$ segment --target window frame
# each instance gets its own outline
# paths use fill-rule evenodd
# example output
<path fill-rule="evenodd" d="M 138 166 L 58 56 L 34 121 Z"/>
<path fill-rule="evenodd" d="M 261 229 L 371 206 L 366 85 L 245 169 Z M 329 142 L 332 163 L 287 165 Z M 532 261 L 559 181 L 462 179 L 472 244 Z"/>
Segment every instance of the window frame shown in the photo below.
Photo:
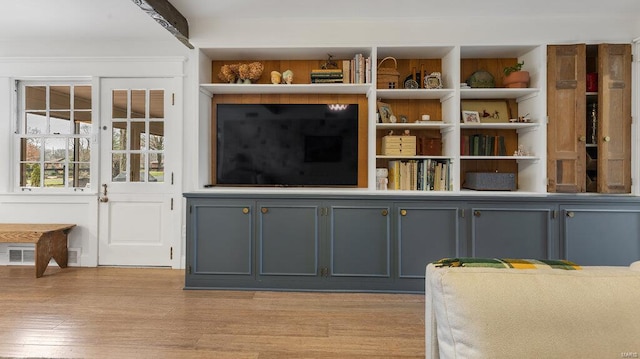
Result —
<path fill-rule="evenodd" d="M 99 153 L 97 135 L 99 128 L 97 106 L 98 99 L 97 84 L 90 78 L 67 77 L 63 78 L 40 78 L 14 79 L 13 84 L 14 99 L 11 106 L 15 106 L 13 113 L 15 117 L 13 123 L 13 149 L 12 164 L 14 193 L 60 193 L 69 194 L 78 193 L 83 194 L 96 192 L 95 184 L 98 177 Z M 87 109 L 81 109 L 91 114 L 91 129 L 88 134 L 72 133 L 50 134 L 52 133 L 34 134 L 26 133 L 26 114 L 30 111 L 26 110 L 26 87 L 45 87 L 66 86 L 85 86 L 90 87 L 91 99 L 91 106 Z M 64 174 L 65 182 L 65 187 L 45 187 L 44 183 L 38 187 L 21 186 L 22 167 L 25 162 L 22 158 L 22 139 L 40 138 L 42 147 L 46 139 L 65 140 Z M 79 165 L 88 165 L 89 171 L 89 181 L 86 187 L 76 187 L 66 186 L 70 169 L 70 164 Z M 74 155 L 69 153 L 71 146 L 68 141 L 78 139 L 87 139 L 89 146 L 89 161 L 82 161 Z M 46 161 L 44 150 L 41 146 L 38 163 L 43 172 L 45 164 L 52 163 Z M 72 96 L 69 109 L 58 110 L 72 112 L 76 110 Z M 58 109 L 52 109 L 47 101 L 46 110 L 47 114 Z M 51 125 L 48 120 L 46 126 Z M 43 173 L 40 178 L 44 178 Z"/>

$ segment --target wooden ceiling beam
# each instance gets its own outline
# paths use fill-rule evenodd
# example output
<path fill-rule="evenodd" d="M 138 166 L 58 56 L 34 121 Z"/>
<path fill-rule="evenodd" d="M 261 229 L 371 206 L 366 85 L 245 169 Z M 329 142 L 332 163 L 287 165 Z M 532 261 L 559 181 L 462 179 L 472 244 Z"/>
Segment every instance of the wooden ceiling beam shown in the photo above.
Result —
<path fill-rule="evenodd" d="M 163 27 L 171 33 L 181 42 L 190 49 L 194 49 L 194 47 L 189 41 L 189 29 L 187 19 L 167 0 L 131 0 Z"/>

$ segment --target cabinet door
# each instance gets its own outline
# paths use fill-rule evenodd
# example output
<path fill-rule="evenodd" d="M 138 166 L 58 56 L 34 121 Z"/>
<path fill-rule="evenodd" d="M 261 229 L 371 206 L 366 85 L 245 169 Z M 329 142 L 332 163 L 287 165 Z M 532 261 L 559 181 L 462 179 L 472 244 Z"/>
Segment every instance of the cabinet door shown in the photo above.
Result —
<path fill-rule="evenodd" d="M 191 229 L 189 245 L 191 246 L 187 260 L 192 266 L 192 273 L 197 274 L 215 274 L 241 276 L 252 276 L 253 231 L 252 218 L 253 205 L 246 203 L 221 203 L 207 202 L 201 204 L 195 203 L 191 205 L 190 223 Z"/>
<path fill-rule="evenodd" d="M 640 209 L 627 209 L 615 208 L 605 209 L 599 208 L 583 208 L 567 207 L 563 208 L 563 235 L 564 257 L 580 265 L 618 265 L 627 266 L 631 263 L 640 259 Z"/>
<path fill-rule="evenodd" d="M 460 255 L 460 239 L 458 218 L 459 208 L 441 208 L 401 204 L 397 206 L 398 222 L 397 232 L 398 244 L 398 278 L 424 278 L 426 265 L 441 258 L 456 257 Z"/>
<path fill-rule="evenodd" d="M 521 206 L 513 205 L 497 208 L 475 207 L 471 207 L 470 231 L 471 237 L 471 253 L 472 257 L 509 258 L 550 259 L 559 257 L 557 242 L 554 237 L 553 207 L 547 207 L 533 208 L 529 205 L 524 204 Z"/>
<path fill-rule="evenodd" d="M 291 275 L 300 276 L 316 276 L 318 272 L 319 250 L 319 204 L 311 202 L 297 202 L 291 203 L 283 202 L 266 202 L 258 203 L 258 228 L 257 232 L 258 250 L 258 266 L 260 275 L 281 276 Z"/>
<path fill-rule="evenodd" d="M 630 193 L 631 189 L 631 53 L 631 46 L 627 44 L 600 44 L 598 48 L 598 69 L 599 77 L 598 112 L 598 150 L 599 154 L 598 163 L 598 192 L 605 193 Z"/>
<path fill-rule="evenodd" d="M 331 276 L 386 277 L 390 277 L 390 223 L 389 206 L 377 204 L 358 203 L 357 205 L 348 205 L 332 204 L 329 211 L 330 215 L 330 272 Z"/>
<path fill-rule="evenodd" d="M 586 171 L 585 167 L 586 149 L 586 127 L 585 123 L 586 115 L 586 69 L 585 65 L 586 47 L 583 43 L 576 45 L 554 45 L 548 47 L 547 78 L 548 125 L 547 138 L 547 158 L 548 192 L 584 192 L 586 184 Z"/>

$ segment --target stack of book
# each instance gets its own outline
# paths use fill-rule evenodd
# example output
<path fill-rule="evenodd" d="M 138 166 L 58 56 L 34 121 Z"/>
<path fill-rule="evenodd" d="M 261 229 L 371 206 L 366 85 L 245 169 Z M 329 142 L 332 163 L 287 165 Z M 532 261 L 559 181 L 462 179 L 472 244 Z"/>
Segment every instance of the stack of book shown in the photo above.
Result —
<path fill-rule="evenodd" d="M 311 72 L 311 83 L 343 83 L 343 69 L 312 69 Z"/>
<path fill-rule="evenodd" d="M 423 160 L 410 160 L 406 161 L 396 160 L 389 161 L 388 168 L 389 178 L 388 189 L 393 190 L 443 191 L 452 191 L 451 165 L 451 161 L 444 159 L 425 159 Z"/>
<path fill-rule="evenodd" d="M 473 135 L 464 135 L 461 139 L 461 155 L 474 156 L 507 156 L 504 136 L 495 136 L 480 134 L 475 134 Z"/>

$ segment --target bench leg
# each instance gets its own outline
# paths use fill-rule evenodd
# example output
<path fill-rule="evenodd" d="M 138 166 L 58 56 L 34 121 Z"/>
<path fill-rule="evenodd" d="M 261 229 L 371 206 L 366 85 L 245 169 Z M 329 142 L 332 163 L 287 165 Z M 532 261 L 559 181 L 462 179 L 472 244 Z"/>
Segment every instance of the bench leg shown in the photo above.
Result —
<path fill-rule="evenodd" d="M 39 240 L 36 245 L 36 278 L 42 277 L 48 265 L 48 264 L 52 257 L 61 268 L 66 268 L 68 263 L 67 234 L 62 231 L 57 231 L 44 234 Z"/>

